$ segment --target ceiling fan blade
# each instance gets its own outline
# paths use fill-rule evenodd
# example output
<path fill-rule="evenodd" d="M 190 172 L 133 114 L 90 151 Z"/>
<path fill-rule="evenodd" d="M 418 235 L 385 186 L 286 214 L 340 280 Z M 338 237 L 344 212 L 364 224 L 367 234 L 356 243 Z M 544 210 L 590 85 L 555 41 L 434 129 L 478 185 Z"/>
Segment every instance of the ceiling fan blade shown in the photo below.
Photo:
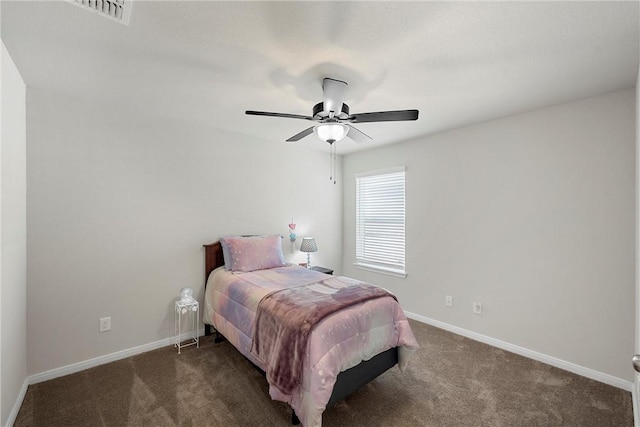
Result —
<path fill-rule="evenodd" d="M 279 113 L 267 112 L 257 111 L 248 110 L 244 112 L 248 115 L 267 116 L 273 117 L 292 118 L 298 119 L 313 120 L 313 118 L 308 116 L 298 115 L 297 114 Z"/>
<path fill-rule="evenodd" d="M 348 84 L 346 82 L 329 78 L 323 78 L 323 106 L 324 112 L 327 112 L 331 116 L 329 113 L 332 112 L 337 116 L 341 113 L 345 95 Z"/>
<path fill-rule="evenodd" d="M 345 125 L 349 127 L 349 131 L 346 136 L 358 143 L 368 142 L 372 140 L 372 138 L 363 132 L 352 126 L 348 124 Z"/>
<path fill-rule="evenodd" d="M 419 112 L 415 110 L 404 110 L 390 111 L 376 112 L 352 114 L 349 120 L 353 123 L 378 122 L 389 121 L 404 121 L 417 120 Z"/>
<path fill-rule="evenodd" d="M 314 126 L 311 127 L 306 129 L 293 136 L 286 140 L 286 142 L 296 142 L 305 137 L 313 133 Z"/>

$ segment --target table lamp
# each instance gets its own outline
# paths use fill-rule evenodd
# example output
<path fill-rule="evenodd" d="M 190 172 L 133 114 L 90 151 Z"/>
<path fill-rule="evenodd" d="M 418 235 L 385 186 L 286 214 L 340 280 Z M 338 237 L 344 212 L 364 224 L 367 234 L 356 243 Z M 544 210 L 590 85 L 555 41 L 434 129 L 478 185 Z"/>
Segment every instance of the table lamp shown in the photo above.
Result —
<path fill-rule="evenodd" d="M 306 252 L 307 254 L 307 268 L 311 269 L 310 257 L 310 253 L 313 252 L 317 252 L 318 250 L 315 240 L 313 237 L 304 237 L 301 244 L 300 249 L 301 252 Z"/>

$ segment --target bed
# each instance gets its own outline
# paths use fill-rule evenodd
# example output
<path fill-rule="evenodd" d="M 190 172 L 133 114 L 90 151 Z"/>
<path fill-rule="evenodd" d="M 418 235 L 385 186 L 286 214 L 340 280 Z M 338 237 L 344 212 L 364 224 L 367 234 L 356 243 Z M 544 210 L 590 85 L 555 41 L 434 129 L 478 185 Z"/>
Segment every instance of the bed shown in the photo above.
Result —
<path fill-rule="evenodd" d="M 327 275 L 290 264 L 244 272 L 226 270 L 222 244 L 218 241 L 205 246 L 205 299 L 203 313 L 205 335 L 220 334 L 261 370 L 266 372 L 272 399 L 287 402 L 294 411 L 292 421 L 300 420 L 305 427 L 317 427 L 322 425 L 322 412 L 397 364 L 403 369 L 412 353 L 418 346 L 404 313 L 393 296 L 382 296 L 354 304 L 328 315 L 312 328 L 304 348 L 299 377 L 288 390 L 270 376 L 273 360 L 287 360 L 276 353 L 271 362 L 255 351 L 254 332 L 257 340 L 261 317 L 257 307 L 266 304 L 263 300 L 282 289 L 296 288 L 300 292 L 303 287 L 336 286 L 341 287 L 356 282 L 352 279 Z M 352 322 L 358 330 L 350 330 L 346 322 Z"/>

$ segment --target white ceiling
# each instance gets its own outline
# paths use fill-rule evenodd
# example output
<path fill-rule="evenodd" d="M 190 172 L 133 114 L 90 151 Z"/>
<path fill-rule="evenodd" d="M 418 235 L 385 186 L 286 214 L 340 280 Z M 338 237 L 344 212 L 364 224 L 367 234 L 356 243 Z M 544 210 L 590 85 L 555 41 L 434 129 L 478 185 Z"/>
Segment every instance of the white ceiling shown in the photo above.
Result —
<path fill-rule="evenodd" d="M 338 143 L 338 154 L 396 142 L 504 116 L 634 86 L 639 71 L 639 2 L 228 2 L 196 1 L 134 2 L 129 26 L 116 23 L 64 1 L 32 2 L 1 1 L 2 38 L 29 88 L 63 92 L 104 105 L 105 113 L 116 111 L 156 120 L 175 120 L 185 126 L 202 122 L 211 128 L 213 142 L 218 128 L 265 139 L 265 143 L 279 143 L 309 126 L 306 120 L 245 116 L 246 109 L 311 115 L 312 106 L 322 100 L 321 78 L 325 76 L 349 82 L 345 101 L 353 113 L 418 108 L 421 116 L 416 122 L 366 123 L 356 126 L 374 138 L 373 143 L 359 144 L 347 139 Z M 313 134 L 299 142 L 315 149 L 328 150 Z"/>

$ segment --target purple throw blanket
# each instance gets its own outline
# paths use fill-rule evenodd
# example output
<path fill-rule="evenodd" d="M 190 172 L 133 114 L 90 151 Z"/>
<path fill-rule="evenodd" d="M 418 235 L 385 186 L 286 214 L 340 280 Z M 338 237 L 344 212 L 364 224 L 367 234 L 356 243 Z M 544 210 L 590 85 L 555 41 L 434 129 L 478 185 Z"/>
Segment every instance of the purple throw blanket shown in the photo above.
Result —
<path fill-rule="evenodd" d="M 316 283 L 278 290 L 264 296 L 257 308 L 251 353 L 264 363 L 269 384 L 276 387 L 284 394 L 290 394 L 299 383 L 309 336 L 312 330 L 322 319 L 339 310 L 368 300 L 389 296 L 396 299 L 394 295 L 379 287 L 360 282 L 348 285 L 328 279 Z"/>

